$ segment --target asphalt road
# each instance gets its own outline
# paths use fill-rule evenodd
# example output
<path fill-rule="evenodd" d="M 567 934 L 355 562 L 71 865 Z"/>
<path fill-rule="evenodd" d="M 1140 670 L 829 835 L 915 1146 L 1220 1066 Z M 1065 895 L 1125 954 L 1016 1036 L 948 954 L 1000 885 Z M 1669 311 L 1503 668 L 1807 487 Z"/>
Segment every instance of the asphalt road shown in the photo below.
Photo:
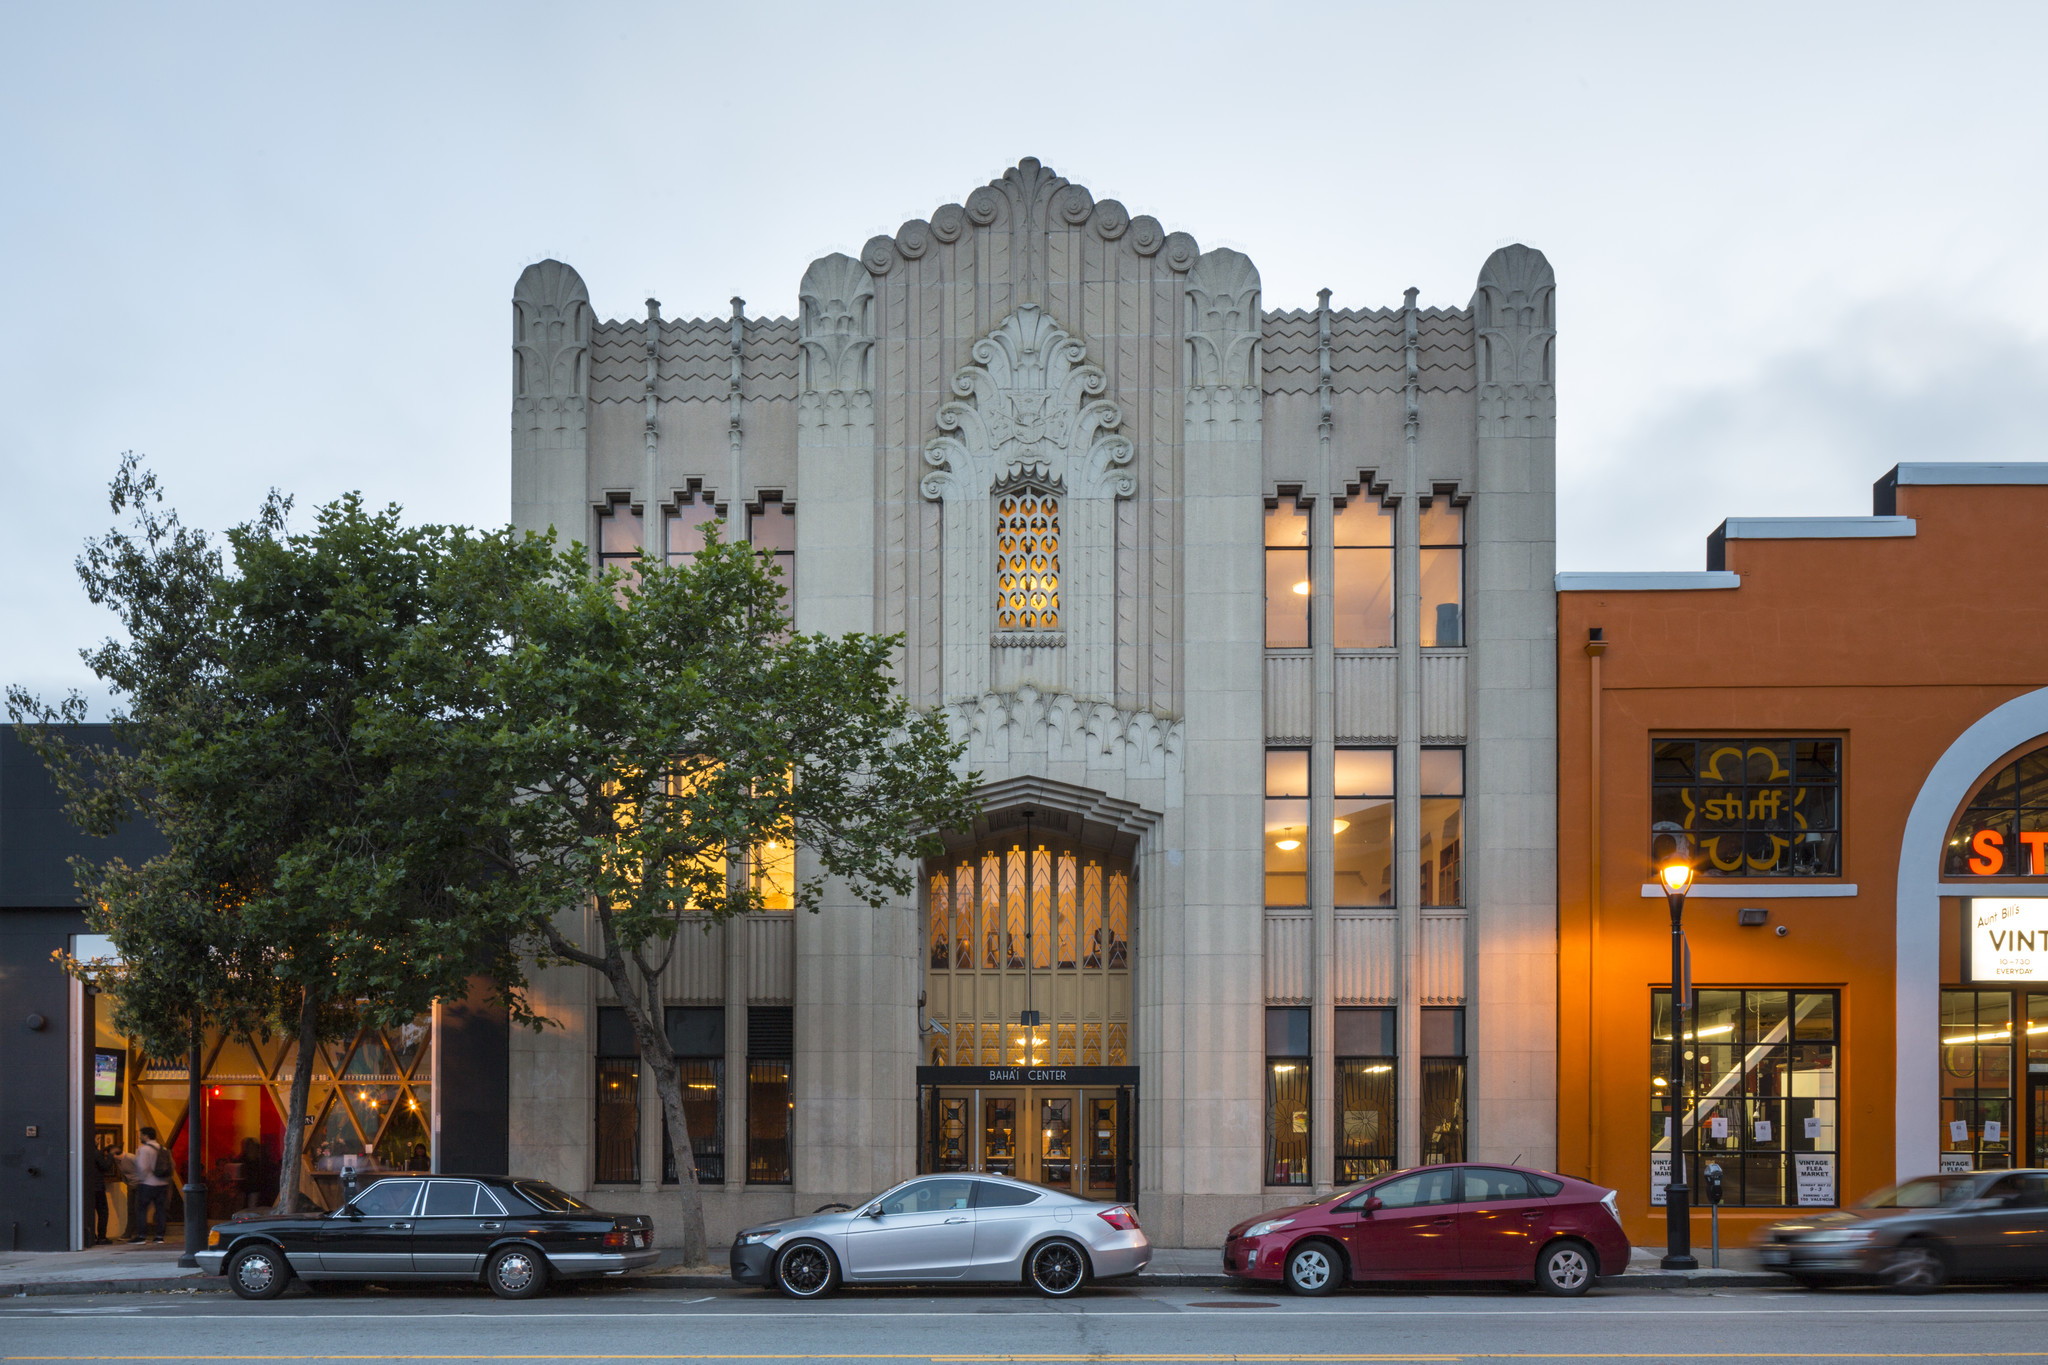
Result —
<path fill-rule="evenodd" d="M 1532 1293 L 1344 1294 L 1313 1301 L 1233 1291 L 1097 1288 L 1074 1301 L 1051 1303 L 1008 1291 L 856 1291 L 801 1305 L 750 1292 L 588 1290 L 505 1304 L 478 1291 L 360 1292 L 314 1298 L 296 1290 L 274 1303 L 243 1303 L 225 1295 L 136 1295 L 0 1301 L 0 1362 L 285 1360 L 310 1362 L 437 1361 L 935 1362 L 1464 1360 L 1653 1361 L 1956 1360 L 2048 1356 L 2048 1293 L 1962 1290 L 1911 1300 L 1868 1291 L 1601 1291 L 1577 1301 L 1547 1300 Z"/>

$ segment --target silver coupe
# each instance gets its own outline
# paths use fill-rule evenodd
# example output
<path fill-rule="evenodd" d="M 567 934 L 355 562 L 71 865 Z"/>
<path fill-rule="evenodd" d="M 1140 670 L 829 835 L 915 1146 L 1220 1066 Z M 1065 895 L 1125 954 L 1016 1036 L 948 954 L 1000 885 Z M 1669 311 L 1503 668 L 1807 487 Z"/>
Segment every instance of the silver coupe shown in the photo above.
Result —
<path fill-rule="evenodd" d="M 1078 1292 L 1089 1280 L 1134 1275 L 1148 1263 L 1152 1250 L 1131 1206 L 1093 1201 L 1015 1180 L 979 1175 L 926 1175 L 907 1181 L 857 1206 L 837 1206 L 741 1231 L 731 1248 L 730 1274 L 741 1285 L 770 1285 L 791 1298 L 812 1299 L 830 1293 L 838 1284 L 935 1282 L 1027 1283 L 1048 1297 L 1064 1297 Z"/>

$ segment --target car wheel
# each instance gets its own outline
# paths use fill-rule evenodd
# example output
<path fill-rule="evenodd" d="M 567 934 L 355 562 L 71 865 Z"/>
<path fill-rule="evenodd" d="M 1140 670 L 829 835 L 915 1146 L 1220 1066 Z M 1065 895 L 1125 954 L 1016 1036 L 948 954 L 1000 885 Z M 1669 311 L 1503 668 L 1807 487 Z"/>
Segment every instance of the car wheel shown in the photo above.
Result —
<path fill-rule="evenodd" d="M 1062 1298 L 1076 1294 L 1086 1282 L 1088 1271 L 1087 1260 L 1080 1247 L 1069 1241 L 1060 1239 L 1042 1243 L 1031 1252 L 1026 1265 L 1027 1277 L 1041 1295 L 1051 1298 Z"/>
<path fill-rule="evenodd" d="M 264 1243 L 242 1248 L 232 1256 L 226 1268 L 226 1277 L 233 1292 L 245 1300 L 273 1300 L 284 1291 L 292 1277 L 288 1262 L 276 1247 Z"/>
<path fill-rule="evenodd" d="M 1909 1243 L 1894 1250 L 1887 1259 L 1879 1275 L 1881 1283 L 1897 1293 L 1924 1293 L 1940 1288 L 1948 1279 L 1948 1268 L 1945 1260 L 1936 1248 L 1925 1243 Z"/>
<path fill-rule="evenodd" d="M 1329 1244 L 1321 1241 L 1308 1241 L 1291 1251 L 1285 1266 L 1285 1281 L 1293 1293 L 1306 1296 L 1321 1296 L 1329 1293 L 1339 1284 L 1341 1277 L 1338 1255 Z"/>
<path fill-rule="evenodd" d="M 1583 1244 L 1564 1240 L 1546 1248 L 1539 1258 L 1535 1277 L 1537 1286 L 1546 1293 L 1555 1296 L 1575 1297 L 1586 1293 L 1596 1278 L 1592 1254 Z"/>
<path fill-rule="evenodd" d="M 512 1246 L 499 1251 L 488 1261 L 484 1280 L 495 1295 L 504 1299 L 516 1300 L 534 1298 L 544 1290 L 548 1277 L 547 1264 L 540 1253 L 528 1247 Z"/>
<path fill-rule="evenodd" d="M 795 1243 L 783 1249 L 774 1263 L 774 1281 L 778 1290 L 786 1296 L 797 1299 L 815 1299 L 829 1294 L 837 1284 L 838 1268 L 830 1251 L 820 1243 L 805 1241 Z"/>

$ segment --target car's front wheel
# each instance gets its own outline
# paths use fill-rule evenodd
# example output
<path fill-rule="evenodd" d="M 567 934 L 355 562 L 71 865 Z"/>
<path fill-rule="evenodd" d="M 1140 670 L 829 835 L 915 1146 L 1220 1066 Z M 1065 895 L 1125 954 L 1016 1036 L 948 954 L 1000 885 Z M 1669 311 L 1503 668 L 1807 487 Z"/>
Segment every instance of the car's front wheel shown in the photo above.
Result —
<path fill-rule="evenodd" d="M 1340 1282 L 1341 1274 L 1337 1256 L 1330 1244 L 1318 1241 L 1309 1241 L 1296 1248 L 1288 1257 L 1285 1268 L 1286 1283 L 1292 1292 L 1306 1296 L 1320 1296 L 1330 1293 Z"/>
<path fill-rule="evenodd" d="M 1067 1240 L 1052 1240 L 1035 1247 L 1027 1260 L 1026 1272 L 1031 1284 L 1041 1295 L 1051 1298 L 1064 1298 L 1077 1293 L 1086 1282 L 1088 1269 L 1085 1255 L 1079 1246 Z"/>
<path fill-rule="evenodd" d="M 490 1260 L 485 1271 L 486 1283 L 495 1295 L 504 1299 L 516 1300 L 533 1298 L 543 1291 L 547 1282 L 548 1272 L 544 1257 L 529 1247 L 515 1246 L 498 1251 Z"/>
<path fill-rule="evenodd" d="M 839 1279 L 836 1262 L 828 1249 L 820 1243 L 806 1241 L 795 1243 L 783 1249 L 775 1260 L 774 1281 L 779 1291 L 786 1296 L 798 1299 L 814 1299 L 830 1294 Z"/>
<path fill-rule="evenodd" d="M 1895 1249 L 1886 1260 L 1879 1276 L 1882 1283 L 1896 1292 L 1909 1293 L 1929 1292 L 1943 1286 L 1949 1278 L 1947 1263 L 1936 1247 L 1923 1243 L 1909 1243 Z"/>
<path fill-rule="evenodd" d="M 1567 1241 L 1554 1244 L 1546 1249 L 1539 1258 L 1536 1274 L 1536 1285 L 1547 1294 L 1568 1297 L 1583 1295 L 1591 1287 L 1596 1275 L 1592 1253 L 1581 1243 Z"/>
<path fill-rule="evenodd" d="M 237 1251 L 228 1262 L 225 1275 L 233 1292 L 245 1300 L 273 1300 L 283 1292 L 292 1277 L 284 1256 L 276 1247 L 259 1243 Z"/>

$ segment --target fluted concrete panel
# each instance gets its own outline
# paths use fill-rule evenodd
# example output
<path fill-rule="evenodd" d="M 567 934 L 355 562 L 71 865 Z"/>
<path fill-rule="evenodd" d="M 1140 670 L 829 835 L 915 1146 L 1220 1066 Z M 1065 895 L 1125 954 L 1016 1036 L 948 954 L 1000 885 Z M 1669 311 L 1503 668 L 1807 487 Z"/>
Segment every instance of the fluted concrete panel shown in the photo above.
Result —
<path fill-rule="evenodd" d="M 1396 1002 L 1398 981 L 1397 915 L 1391 910 L 1356 911 L 1339 909 L 1334 916 L 1334 1003 L 1341 1005 L 1384 1005 Z"/>
<path fill-rule="evenodd" d="M 1396 657 L 1390 654 L 1339 655 L 1335 659 L 1336 738 L 1339 743 L 1393 743 L 1397 732 L 1396 695 Z"/>
<path fill-rule="evenodd" d="M 1307 1004 L 1313 999 L 1312 954 L 1312 917 L 1306 913 L 1281 915 L 1269 914 L 1265 917 L 1265 975 L 1267 1003 L 1274 1005 Z"/>
<path fill-rule="evenodd" d="M 750 917 L 744 922 L 748 940 L 748 1002 L 758 1004 L 785 1004 L 793 1001 L 795 972 L 793 914 L 772 914 Z"/>
<path fill-rule="evenodd" d="M 1421 919 L 1421 982 L 1419 994 L 1422 1003 L 1432 1005 L 1456 1005 L 1464 1003 L 1466 997 L 1464 979 L 1466 915 L 1461 913 L 1446 915 L 1424 914 Z"/>
<path fill-rule="evenodd" d="M 1265 661 L 1265 723 L 1269 743 L 1307 743 L 1312 735 L 1312 699 L 1313 657 L 1305 653 L 1267 654 Z"/>
<path fill-rule="evenodd" d="M 1466 711 L 1466 656 L 1462 654 L 1426 654 L 1422 658 L 1422 739 L 1424 743 L 1464 743 L 1467 734 Z"/>

